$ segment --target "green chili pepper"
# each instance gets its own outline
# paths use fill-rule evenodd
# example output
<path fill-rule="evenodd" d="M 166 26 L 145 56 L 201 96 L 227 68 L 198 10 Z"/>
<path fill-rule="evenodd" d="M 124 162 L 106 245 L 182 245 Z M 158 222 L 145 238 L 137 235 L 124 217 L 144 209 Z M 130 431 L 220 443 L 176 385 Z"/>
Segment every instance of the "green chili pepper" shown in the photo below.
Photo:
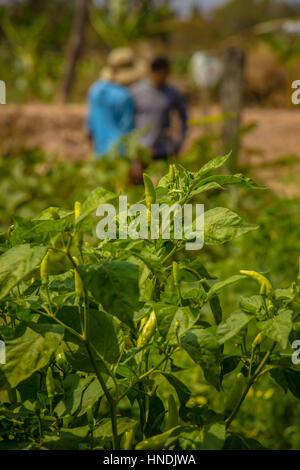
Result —
<path fill-rule="evenodd" d="M 81 203 L 77 201 L 76 201 L 74 205 L 75 219 L 75 220 L 79 218 L 81 214 Z"/>
<path fill-rule="evenodd" d="M 263 334 L 260 332 L 255 338 L 252 344 L 253 349 L 254 348 L 260 345 L 264 339 L 265 338 Z"/>
<path fill-rule="evenodd" d="M 174 166 L 173 165 L 169 165 L 169 181 L 171 186 L 174 182 L 175 178 L 174 170 Z"/>
<path fill-rule="evenodd" d="M 159 450 L 163 449 L 167 441 L 171 435 L 177 427 L 172 429 L 171 429 L 161 434 L 152 437 L 143 441 L 142 441 L 136 445 L 135 449 L 138 450 Z"/>
<path fill-rule="evenodd" d="M 174 326 L 174 332 L 177 337 L 179 330 L 180 326 L 180 322 L 178 321 L 177 320 Z"/>
<path fill-rule="evenodd" d="M 151 214 L 151 205 L 156 203 L 156 194 L 154 186 L 151 179 L 148 175 L 144 173 L 143 176 L 144 183 L 145 189 L 145 194 L 146 204 L 148 212 L 148 214 Z"/>
<path fill-rule="evenodd" d="M 173 264 L 173 278 L 175 287 L 178 287 L 180 282 L 180 271 L 178 263 L 174 261 Z"/>
<path fill-rule="evenodd" d="M 48 267 L 49 253 L 47 253 L 43 259 L 40 268 L 40 273 L 42 284 L 43 285 L 47 285 L 48 283 Z"/>
<path fill-rule="evenodd" d="M 76 299 L 78 304 L 81 304 L 84 297 L 84 289 L 82 281 L 77 269 L 75 269 L 75 289 Z M 73 256 L 73 260 L 78 267 L 79 263 L 77 257 Z"/>
<path fill-rule="evenodd" d="M 143 317 L 141 321 L 140 322 L 139 331 L 140 333 L 143 329 L 148 319 L 147 317 Z"/>
<path fill-rule="evenodd" d="M 254 271 L 249 271 L 241 270 L 240 273 L 245 275 L 255 280 L 259 283 L 260 287 L 260 295 L 263 295 L 270 298 L 274 298 L 274 291 L 272 286 L 269 280 L 264 276 Z"/>
<path fill-rule="evenodd" d="M 231 393 L 229 395 L 226 401 L 225 409 L 228 411 L 232 411 L 237 404 L 241 397 L 245 387 L 247 380 L 242 373 L 238 373 L 236 377 L 235 383 Z"/>
<path fill-rule="evenodd" d="M 134 437 L 135 437 L 136 429 L 137 426 L 134 426 L 132 429 L 124 433 L 121 440 L 121 450 L 132 450 Z"/>
<path fill-rule="evenodd" d="M 55 393 L 55 384 L 51 367 L 49 367 L 47 371 L 46 378 L 46 386 L 48 398 L 53 398 Z"/>
<path fill-rule="evenodd" d="M 178 426 L 179 422 L 179 417 L 177 404 L 173 395 L 174 394 L 170 394 L 168 400 L 168 416 L 166 428 L 168 430 Z"/>
<path fill-rule="evenodd" d="M 156 326 L 156 316 L 154 310 L 150 315 L 150 316 L 142 330 L 142 331 L 137 341 L 137 346 L 140 348 L 144 346 L 149 343 L 155 332 Z"/>
<path fill-rule="evenodd" d="M 56 363 L 59 368 L 65 373 L 70 369 L 70 367 L 67 361 L 64 353 L 62 349 L 61 351 L 56 353 L 55 360 Z"/>

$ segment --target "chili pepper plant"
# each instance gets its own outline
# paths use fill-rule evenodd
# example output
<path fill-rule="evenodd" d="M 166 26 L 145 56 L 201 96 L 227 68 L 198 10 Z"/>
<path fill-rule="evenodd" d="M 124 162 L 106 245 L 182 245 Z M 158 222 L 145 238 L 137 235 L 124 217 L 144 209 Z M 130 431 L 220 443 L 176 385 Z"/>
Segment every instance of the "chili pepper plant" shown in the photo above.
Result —
<path fill-rule="evenodd" d="M 287 289 L 276 289 L 264 274 L 245 269 L 228 279 L 217 279 L 216 273 L 209 273 L 201 260 L 202 251 L 185 251 L 186 239 L 157 239 L 95 240 L 95 212 L 100 205 L 116 201 L 117 195 L 102 188 L 96 188 L 82 204 L 76 203 L 74 211 L 52 206 L 33 219 L 16 216 L 10 229 L 1 235 L 0 278 L 0 337 L 6 347 L 6 364 L 0 365 L 0 449 L 243 449 L 262 448 L 260 443 L 234 432 L 234 423 L 251 387 L 269 375 L 285 389 L 300 398 L 300 370 L 293 364 L 291 344 L 299 333 L 300 299 L 300 277 Z M 229 184 L 246 188 L 251 191 L 260 189 L 254 181 L 241 175 L 214 174 L 228 160 L 226 156 L 213 159 L 195 172 L 171 165 L 169 174 L 163 177 L 155 188 L 149 176 L 145 175 L 145 201 L 148 210 L 155 203 L 183 205 L 200 199 L 204 193 L 220 191 Z M 227 208 L 217 207 L 205 211 L 205 247 L 229 243 L 257 228 Z M 215 389 L 220 398 L 218 410 L 194 396 L 192 385 L 183 380 L 187 357 L 200 370 L 202 383 Z M 240 299 L 239 308 L 223 310 L 220 294 L 234 284 L 246 282 L 258 286 L 256 295 Z"/>

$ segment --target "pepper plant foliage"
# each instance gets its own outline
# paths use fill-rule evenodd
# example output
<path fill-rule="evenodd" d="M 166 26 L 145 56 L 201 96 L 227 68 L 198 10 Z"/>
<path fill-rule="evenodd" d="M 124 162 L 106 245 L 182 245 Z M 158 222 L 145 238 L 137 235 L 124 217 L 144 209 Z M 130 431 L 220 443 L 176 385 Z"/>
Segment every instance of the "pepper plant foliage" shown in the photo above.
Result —
<path fill-rule="evenodd" d="M 85 237 L 94 231 L 96 209 L 102 204 L 114 201 L 118 196 L 99 187 L 80 205 L 76 203 L 74 212 L 52 207 L 44 211 L 34 220 L 17 217 L 8 232 L 1 235 L 0 280 L 0 337 L 6 346 L 6 364 L 0 366 L 0 448 L 29 449 L 232 449 L 261 448 L 260 444 L 233 432 L 231 424 L 236 417 L 251 386 L 268 372 L 284 388 L 300 398 L 300 372 L 292 364 L 289 346 L 299 328 L 299 279 L 288 290 L 276 290 L 263 275 L 248 270 L 221 281 L 207 271 L 201 260 L 201 251 L 189 252 L 185 250 L 185 240 L 107 240 L 88 244 Z M 214 159 L 195 173 L 170 165 L 170 171 L 154 189 L 149 178 L 145 178 L 146 205 L 155 202 L 168 204 L 192 202 L 204 192 L 220 190 L 227 184 L 259 189 L 253 181 L 240 175 L 211 175 L 227 161 L 228 156 Z M 215 245 L 229 242 L 255 228 L 228 209 L 219 207 L 205 211 L 205 245 Z M 200 368 L 203 382 L 216 389 L 223 411 L 211 409 L 209 404 L 200 403 L 181 377 L 188 358 Z M 256 296 L 241 299 L 239 310 L 223 312 L 219 297 L 220 291 L 246 279 L 256 281 L 259 289 Z M 235 376 L 234 386 L 228 389 L 227 380 Z M 167 396 L 160 391 L 168 389 Z"/>

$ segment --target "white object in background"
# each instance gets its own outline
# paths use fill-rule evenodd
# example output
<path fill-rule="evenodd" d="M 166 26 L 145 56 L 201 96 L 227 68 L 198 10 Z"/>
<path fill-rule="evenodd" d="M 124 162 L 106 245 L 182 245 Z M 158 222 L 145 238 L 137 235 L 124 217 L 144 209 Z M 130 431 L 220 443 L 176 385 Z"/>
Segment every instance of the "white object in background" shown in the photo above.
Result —
<path fill-rule="evenodd" d="M 6 364 L 6 350 L 5 343 L 2 341 L 0 341 L 0 364 Z"/>
<path fill-rule="evenodd" d="M 286 33 L 287 34 L 296 35 L 300 34 L 300 21 L 294 20 L 295 21 L 291 20 L 289 21 L 285 21 L 282 26 L 282 31 Z"/>
<path fill-rule="evenodd" d="M 215 57 L 207 55 L 206 53 L 201 52 L 197 52 L 193 54 L 191 59 L 190 68 L 191 74 L 195 84 L 201 88 L 210 88 L 215 86 L 220 78 L 222 73 L 222 64 L 220 60 Z"/>
<path fill-rule="evenodd" d="M 6 86 L 4 81 L 0 80 L 0 104 L 6 104 Z"/>

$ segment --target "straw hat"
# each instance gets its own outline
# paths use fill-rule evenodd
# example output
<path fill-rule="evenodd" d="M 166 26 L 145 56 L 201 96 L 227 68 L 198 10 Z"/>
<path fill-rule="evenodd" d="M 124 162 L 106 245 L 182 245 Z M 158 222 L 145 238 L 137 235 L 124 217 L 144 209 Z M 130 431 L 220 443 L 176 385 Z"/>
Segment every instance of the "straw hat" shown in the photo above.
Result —
<path fill-rule="evenodd" d="M 118 85 L 128 86 L 143 78 L 145 76 L 147 69 L 145 62 L 140 59 L 137 59 L 135 54 L 133 50 L 129 48 L 125 47 L 113 50 L 108 56 L 106 66 L 102 70 L 100 76 L 103 80 L 111 81 L 120 84 Z"/>

